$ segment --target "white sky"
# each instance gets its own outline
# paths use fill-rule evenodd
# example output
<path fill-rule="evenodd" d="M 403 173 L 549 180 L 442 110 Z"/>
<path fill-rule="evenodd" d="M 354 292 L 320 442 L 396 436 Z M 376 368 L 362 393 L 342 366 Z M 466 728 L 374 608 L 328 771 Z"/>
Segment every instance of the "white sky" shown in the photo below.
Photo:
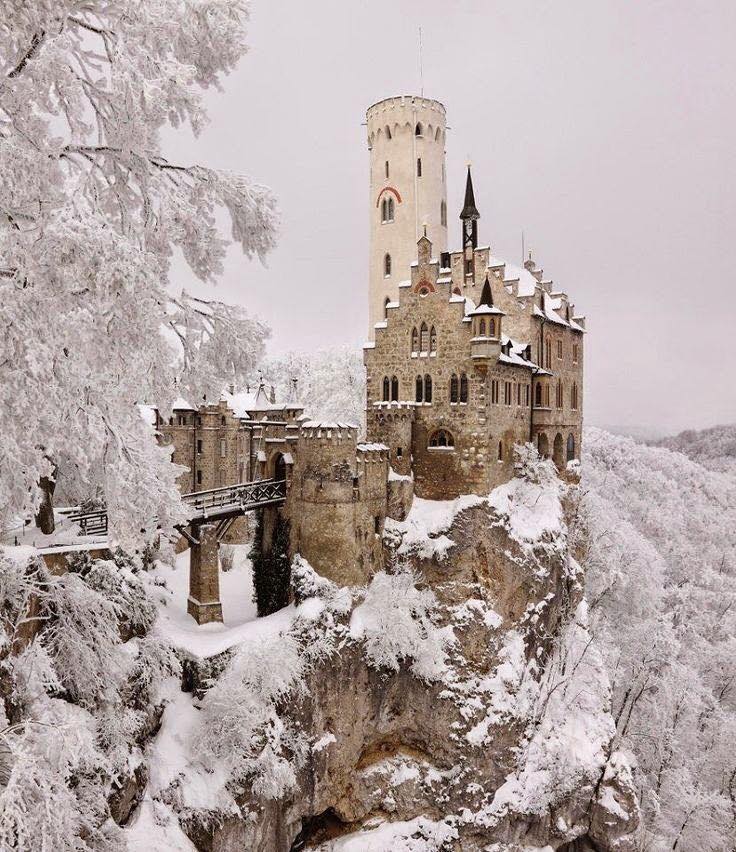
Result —
<path fill-rule="evenodd" d="M 472 159 L 481 244 L 490 244 L 495 255 L 520 262 L 522 229 L 538 263 L 588 317 L 585 414 L 587 423 L 666 433 L 736 420 L 736 169 L 736 3 L 716 0 L 484 0 L 349 0 L 254 0 L 247 55 L 221 91 L 208 94 L 211 123 L 198 139 L 179 131 L 166 137 L 165 152 L 172 160 L 201 162 L 246 173 L 275 190 L 283 213 L 283 233 L 266 269 L 232 251 L 217 296 L 242 303 L 272 326 L 272 351 L 363 343 L 367 328 L 368 154 L 363 125 L 366 106 L 387 96 L 419 93 L 418 26 L 423 34 L 424 94 L 445 103 L 450 129 L 447 144 L 451 249 L 459 247 L 464 162 Z M 180 282 L 199 293 L 201 289 L 182 265 Z"/>

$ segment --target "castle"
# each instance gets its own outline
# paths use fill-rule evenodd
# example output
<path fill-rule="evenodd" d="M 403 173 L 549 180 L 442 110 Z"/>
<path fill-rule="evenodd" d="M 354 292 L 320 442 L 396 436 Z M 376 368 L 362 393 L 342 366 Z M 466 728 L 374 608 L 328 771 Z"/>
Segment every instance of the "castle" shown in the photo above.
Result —
<path fill-rule="evenodd" d="M 288 481 L 286 504 L 279 510 L 290 522 L 290 550 L 301 553 L 317 571 L 342 584 L 365 583 L 382 565 L 381 535 L 386 517 L 404 519 L 413 498 L 446 499 L 467 493 L 484 494 L 513 475 L 513 445 L 532 442 L 561 469 L 581 452 L 584 318 L 576 315 L 566 293 L 556 289 L 530 257 L 520 268 L 496 258 L 489 247 L 478 246 L 478 213 L 469 166 L 467 171 L 459 250 L 448 252 L 445 149 L 446 130 L 445 107 L 437 101 L 411 95 L 384 99 L 367 110 L 367 137 L 370 159 L 369 341 L 363 349 L 367 378 L 365 440 L 359 440 L 357 425 L 309 421 L 294 389 L 289 400 L 278 404 L 262 383 L 254 394 L 228 392 L 215 404 L 196 408 L 178 399 L 169 423 L 157 422 L 163 441 L 174 444 L 173 460 L 189 468 L 179 484 L 185 491 L 203 490 L 256 479 L 271 478 Z"/>

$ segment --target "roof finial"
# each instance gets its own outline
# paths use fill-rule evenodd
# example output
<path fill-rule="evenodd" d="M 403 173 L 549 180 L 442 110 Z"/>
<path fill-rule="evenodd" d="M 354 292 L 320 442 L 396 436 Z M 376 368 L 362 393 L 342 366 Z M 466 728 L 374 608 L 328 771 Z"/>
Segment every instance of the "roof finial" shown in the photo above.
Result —
<path fill-rule="evenodd" d="M 426 221 L 424 221 L 423 224 L 423 236 L 426 237 L 427 237 L 427 229 L 428 225 Z"/>

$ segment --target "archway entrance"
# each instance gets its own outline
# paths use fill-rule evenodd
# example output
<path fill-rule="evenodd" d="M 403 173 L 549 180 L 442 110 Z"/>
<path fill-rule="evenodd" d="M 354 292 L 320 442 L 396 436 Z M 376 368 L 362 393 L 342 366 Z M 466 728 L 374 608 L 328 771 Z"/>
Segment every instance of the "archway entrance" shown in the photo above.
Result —
<path fill-rule="evenodd" d="M 545 433 L 538 433 L 538 451 L 541 456 L 545 458 L 549 456 L 549 441 Z"/>
<path fill-rule="evenodd" d="M 273 477 L 277 482 L 286 480 L 286 462 L 283 453 L 278 453 L 273 462 Z"/>
<path fill-rule="evenodd" d="M 557 433 L 554 440 L 553 451 L 553 459 L 558 468 L 561 470 L 565 462 L 564 455 L 564 442 L 561 434 Z"/>

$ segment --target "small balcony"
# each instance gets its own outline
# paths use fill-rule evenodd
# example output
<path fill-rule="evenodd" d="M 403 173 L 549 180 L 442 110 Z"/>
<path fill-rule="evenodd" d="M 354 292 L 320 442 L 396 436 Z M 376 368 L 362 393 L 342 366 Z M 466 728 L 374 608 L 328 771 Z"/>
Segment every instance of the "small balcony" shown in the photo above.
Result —
<path fill-rule="evenodd" d="M 474 359 L 488 361 L 497 360 L 500 354 L 500 341 L 498 338 L 486 337 L 475 337 L 471 339 L 471 357 Z"/>

